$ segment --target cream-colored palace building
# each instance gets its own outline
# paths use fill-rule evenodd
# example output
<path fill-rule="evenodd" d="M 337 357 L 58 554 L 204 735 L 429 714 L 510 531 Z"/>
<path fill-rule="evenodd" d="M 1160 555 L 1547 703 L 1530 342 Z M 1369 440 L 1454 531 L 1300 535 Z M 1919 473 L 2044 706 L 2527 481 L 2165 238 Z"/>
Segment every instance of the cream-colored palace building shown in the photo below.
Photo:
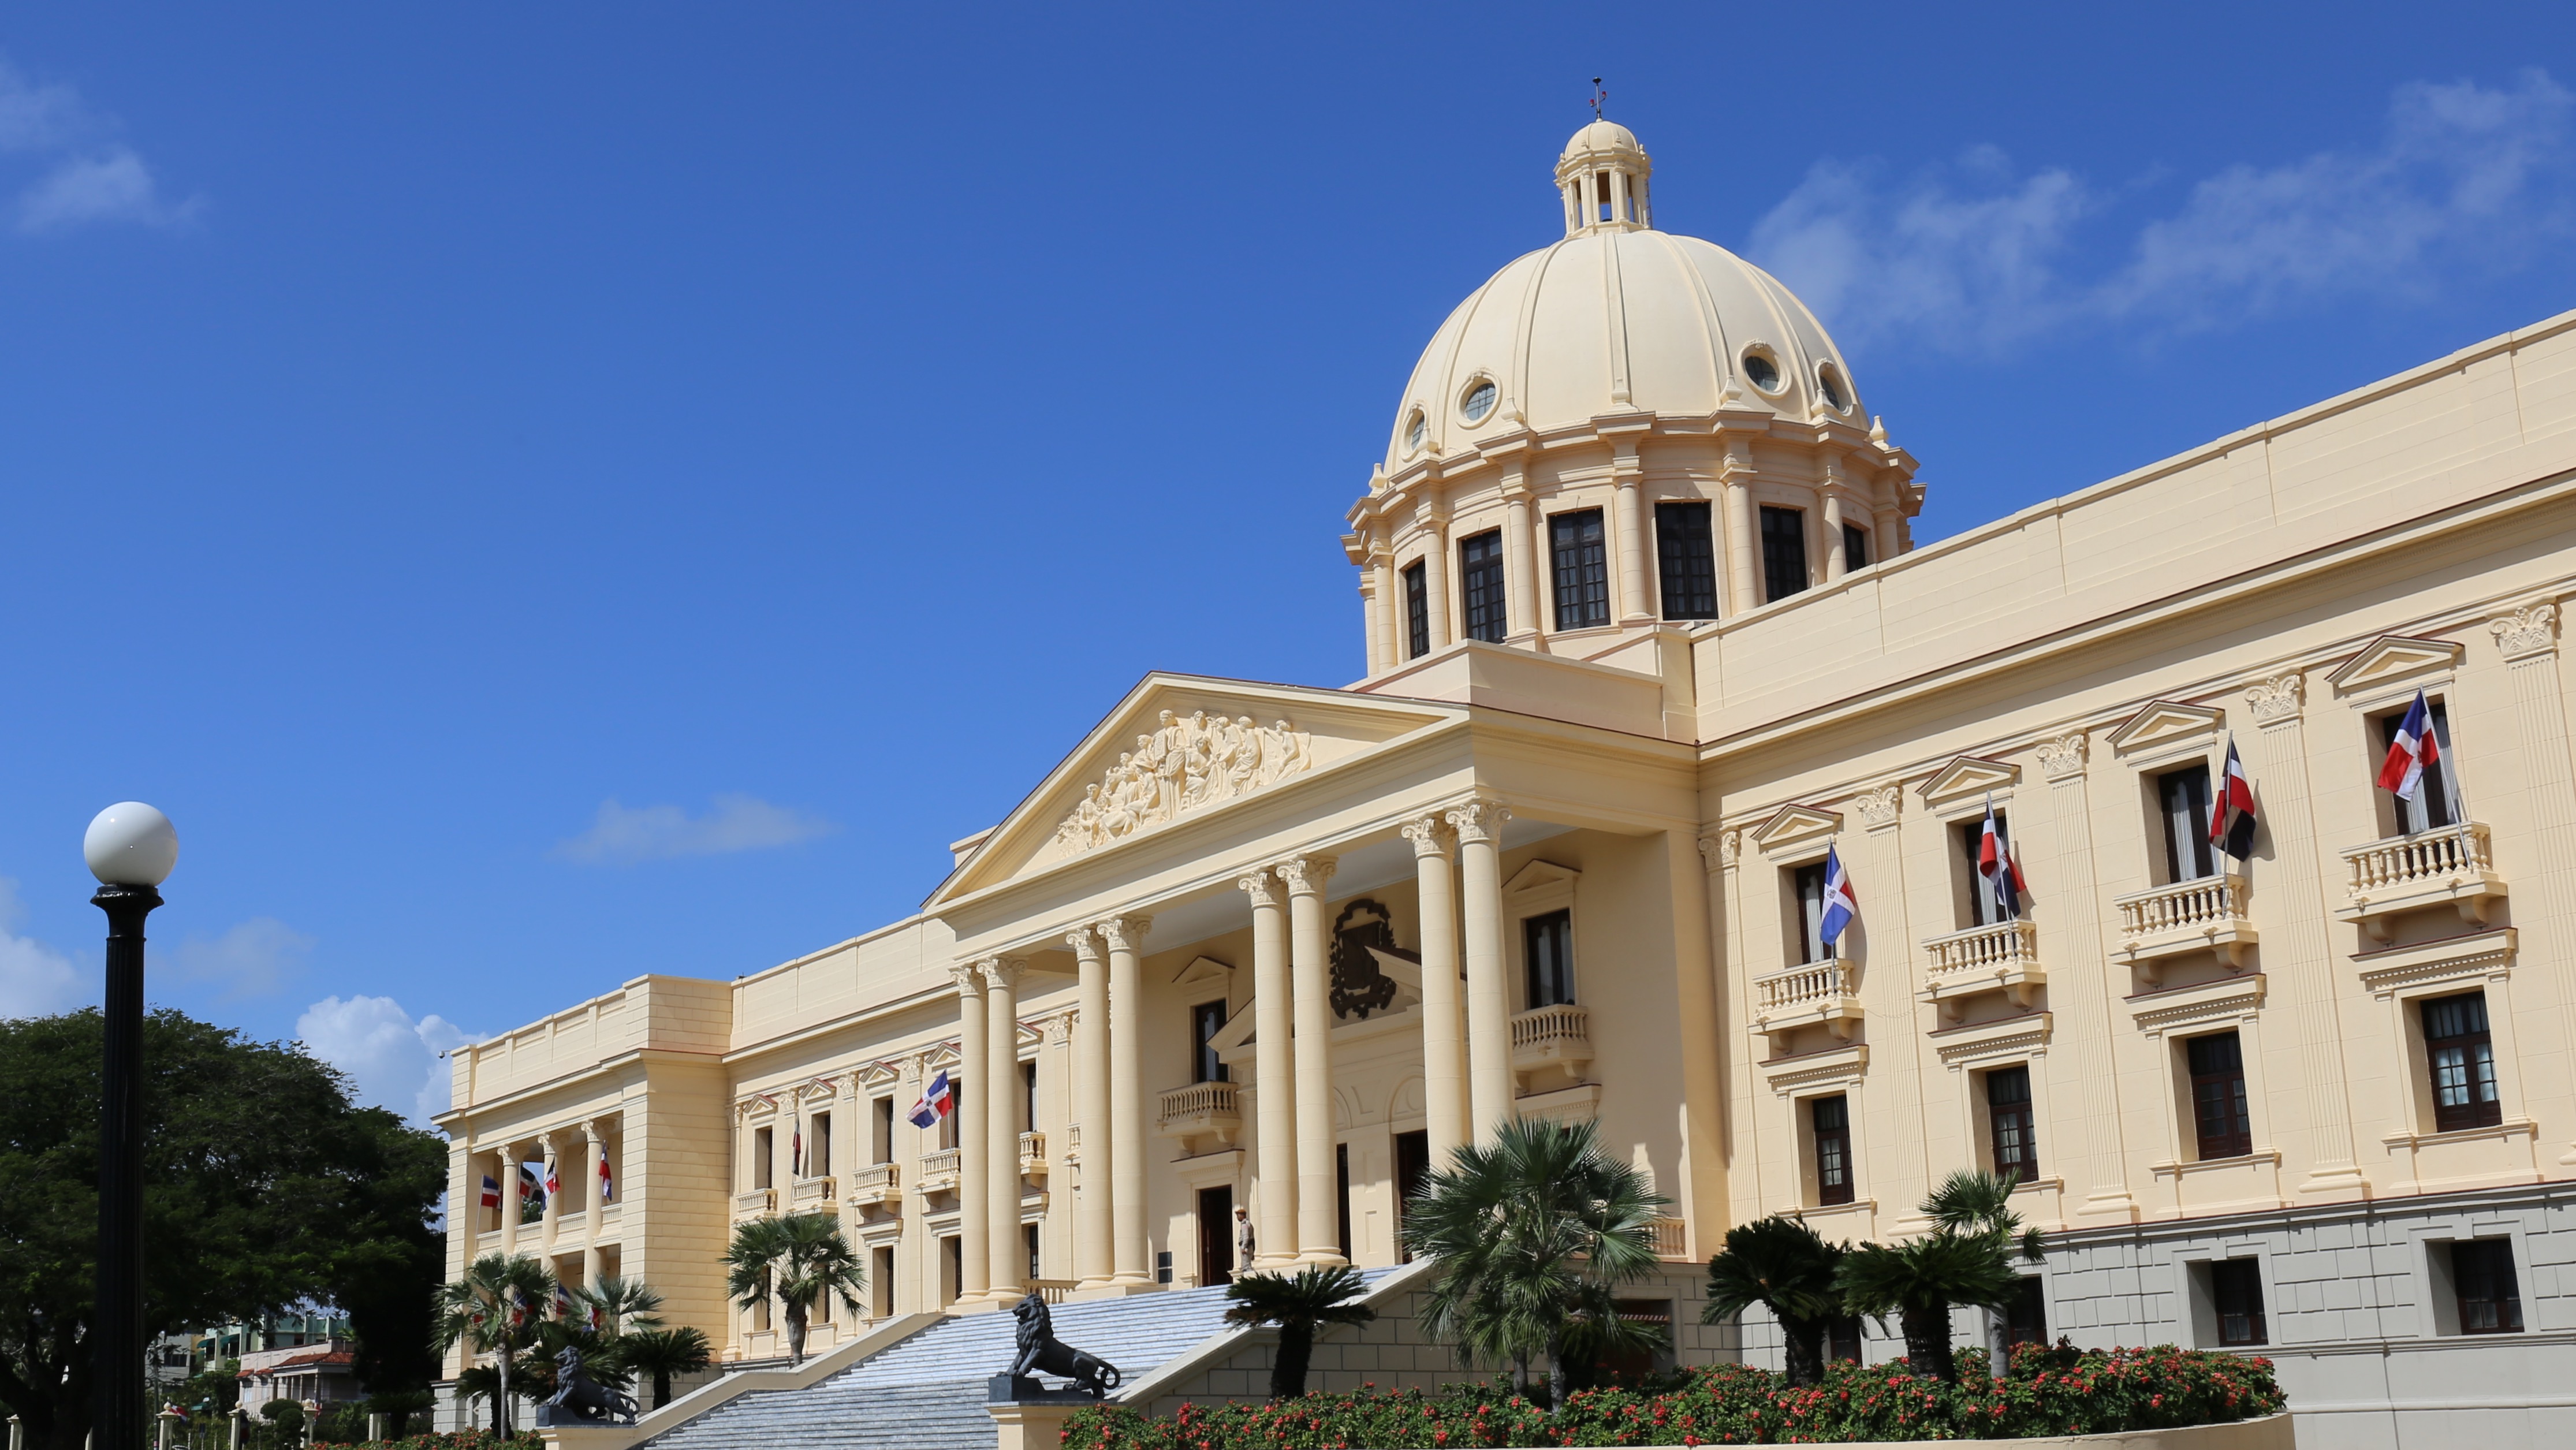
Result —
<path fill-rule="evenodd" d="M 2576 1420 L 2576 676 L 2561 652 L 2562 603 L 2576 592 L 2576 313 L 2554 319 L 1935 543 L 1911 536 L 1923 489 L 1818 320 L 1775 279 L 1717 246 L 1653 228 L 1647 154 L 1623 127 L 1593 123 L 1556 165 L 1564 237 L 1511 262 L 1449 315 L 1412 371 L 1340 543 L 1358 575 L 1366 674 L 1338 689 L 1151 674 L 1001 822 L 964 838 L 918 914 L 737 980 L 647 976 L 455 1055 L 450 1266 L 495 1248 L 544 1255 L 567 1277 L 642 1276 L 735 1362 L 781 1356 L 784 1317 L 727 1305 L 718 1261 L 734 1223 L 774 1211 L 836 1214 L 870 1266 L 873 1318 L 995 1308 L 1034 1287 L 1071 1302 L 1219 1282 L 1236 1267 L 1240 1208 L 1258 1265 L 1398 1263 L 1402 1192 L 1430 1163 L 1516 1114 L 1588 1119 L 1670 1199 L 1663 1299 L 1686 1360 L 1771 1353 L 1768 1329 L 1698 1330 L 1700 1269 L 1729 1225 L 1778 1211 L 1846 1240 L 1908 1236 L 1928 1187 L 1963 1166 L 2018 1169 L 2022 1212 L 2052 1235 L 2012 1332 L 2268 1353 L 2326 1443 L 2544 1442 Z M 2437 712 L 2445 762 L 2413 803 L 2374 786 L 2392 722 L 2421 691 Z M 2262 831 L 2243 862 L 2208 850 L 2207 803 L 2232 738 L 2257 797 Z M 479 1183 L 551 1159 L 568 1189 L 537 1223 L 477 1207 Z M 2018 916 L 1985 891 L 1971 857 L 1990 803 L 2029 878 Z M 1829 845 L 1857 885 L 1860 923 L 1827 948 L 1812 923 Z M 907 1116 L 942 1073 L 963 1107 L 930 1131 Z M 814 1331 L 818 1348 L 865 1330 L 845 1313 Z"/>

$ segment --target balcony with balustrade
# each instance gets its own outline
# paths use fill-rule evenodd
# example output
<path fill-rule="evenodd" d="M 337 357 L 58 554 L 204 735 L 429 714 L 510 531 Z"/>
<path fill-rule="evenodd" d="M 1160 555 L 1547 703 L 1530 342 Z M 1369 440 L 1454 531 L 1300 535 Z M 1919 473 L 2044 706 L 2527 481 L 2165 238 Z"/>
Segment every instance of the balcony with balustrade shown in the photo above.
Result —
<path fill-rule="evenodd" d="M 2116 951 L 2120 958 L 2145 970 L 2152 984 L 2155 964 L 2166 958 L 2206 952 L 2223 955 L 2232 969 L 2243 967 L 2245 950 L 2256 943 L 2257 934 L 2246 913 L 2246 877 L 2224 874 L 2170 884 L 2116 898 L 2120 936 Z"/>
<path fill-rule="evenodd" d="M 897 1164 L 887 1162 L 859 1169 L 847 1175 L 847 1201 L 854 1206 L 864 1208 L 893 1207 L 900 1203 L 900 1178 Z"/>
<path fill-rule="evenodd" d="M 738 1193 L 733 1198 L 733 1217 L 738 1220 L 757 1217 L 773 1212 L 776 1206 L 776 1193 L 774 1189 L 758 1188 Z"/>
<path fill-rule="evenodd" d="M 960 1149 L 948 1148 L 924 1154 L 921 1159 L 920 1170 L 915 1187 L 917 1192 L 926 1198 L 938 1194 L 953 1194 L 959 1191 Z"/>
<path fill-rule="evenodd" d="M 828 1209 L 834 1200 L 835 1182 L 831 1176 L 810 1176 L 794 1179 L 789 1186 L 787 1199 L 790 1211 L 809 1212 Z"/>
<path fill-rule="evenodd" d="M 1044 1179 L 1049 1175 L 1049 1165 L 1046 1134 L 1041 1131 L 1030 1131 L 1019 1134 L 1018 1157 L 1020 1172 L 1027 1178 Z"/>
<path fill-rule="evenodd" d="M 1165 1091 L 1159 1097 L 1157 1129 L 1160 1134 L 1181 1141 L 1183 1157 L 1235 1147 L 1241 1134 L 1242 1120 L 1239 1085 L 1229 1081 L 1207 1081 Z"/>
<path fill-rule="evenodd" d="M 2039 958 L 2036 925 L 2028 920 L 2011 920 L 1922 940 L 1926 956 L 1923 980 L 1916 993 L 1917 1000 L 1937 1005 L 1946 1021 L 1956 1023 L 1963 1020 L 1968 1000 L 1983 993 L 2006 992 L 2015 1006 L 2026 1010 L 2033 1006 L 2046 977 Z"/>
<path fill-rule="evenodd" d="M 1537 1087 L 1535 1079 L 1553 1071 L 1562 1074 L 1569 1083 L 1580 1083 L 1594 1054 L 1589 1037 L 1589 1010 L 1573 1003 L 1562 1003 L 1531 1009 L 1514 1015 L 1509 1024 L 1514 1071 L 1524 1079 L 1524 1086 Z"/>
<path fill-rule="evenodd" d="M 2347 868 L 2346 901 L 2333 911 L 2337 919 L 2359 925 L 2373 940 L 2384 945 L 2393 940 L 2393 919 L 2403 913 L 2432 907 L 2453 906 L 2465 923 L 2484 925 L 2492 902 L 2508 894 L 2505 881 L 2494 869 L 2489 826 L 2481 822 L 2463 822 L 2414 834 L 2385 839 L 2339 852 Z"/>
<path fill-rule="evenodd" d="M 1863 1013 L 1858 995 L 1856 963 L 1839 957 L 1778 970 L 1754 979 L 1751 1032 L 1770 1038 L 1774 1054 L 1787 1051 L 1787 1037 L 1801 1027 L 1823 1025 L 1837 1040 L 1849 1041 Z"/>

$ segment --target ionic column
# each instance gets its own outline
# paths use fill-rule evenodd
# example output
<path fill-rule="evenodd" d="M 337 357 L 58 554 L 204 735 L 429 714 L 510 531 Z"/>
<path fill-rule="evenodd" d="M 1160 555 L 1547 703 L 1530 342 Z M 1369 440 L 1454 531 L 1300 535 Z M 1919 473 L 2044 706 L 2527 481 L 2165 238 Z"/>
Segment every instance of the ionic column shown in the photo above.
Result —
<path fill-rule="evenodd" d="M 1142 986 L 1139 948 L 1151 921 L 1144 917 L 1120 917 L 1098 922 L 1095 928 L 1108 945 L 1110 1004 L 1110 1088 L 1113 1276 L 1117 1284 L 1139 1286 L 1149 1284 L 1145 1192 L 1144 1135 L 1141 1086 Z"/>
<path fill-rule="evenodd" d="M 1255 1031 L 1255 1145 L 1257 1182 L 1255 1267 L 1267 1268 L 1293 1262 L 1296 1236 L 1296 1123 L 1291 1035 L 1292 1018 L 1286 930 L 1278 884 L 1267 868 L 1242 876 L 1237 884 L 1251 900 Z"/>
<path fill-rule="evenodd" d="M 1761 600 L 1755 511 L 1750 492 L 1751 471 L 1745 443 L 1729 438 L 1722 474 L 1726 500 L 1729 613 L 1740 615 L 1759 607 Z"/>
<path fill-rule="evenodd" d="M 1423 559 L 1429 641 L 1435 651 L 1451 643 L 1454 637 L 1451 632 L 1447 570 L 1451 545 L 1446 514 L 1431 514 L 1426 519 L 1427 543 Z"/>
<path fill-rule="evenodd" d="M 1533 547 L 1530 518 L 1530 491 L 1521 472 L 1517 467 L 1506 475 L 1502 490 L 1508 506 L 1504 537 L 1507 593 L 1506 640 L 1525 641 L 1539 632 L 1539 606 L 1533 582 Z"/>
<path fill-rule="evenodd" d="M 985 989 L 981 973 L 970 963 L 951 966 L 959 997 L 961 1083 L 965 1090 L 962 1111 L 957 1112 L 960 1219 L 960 1301 L 970 1302 L 986 1298 L 989 1289 L 991 1202 L 992 1191 L 986 1110 L 974 1098 L 987 1090 L 991 1076 Z"/>
<path fill-rule="evenodd" d="M 1635 439 L 1622 437 L 1614 441 L 1614 520 L 1620 564 L 1620 602 L 1622 623 L 1650 622 L 1656 614 L 1649 608 L 1645 560 L 1641 465 Z"/>
<path fill-rule="evenodd" d="M 1272 867 L 1289 891 L 1290 959 L 1293 993 L 1298 1204 L 1296 1218 L 1299 1262 L 1333 1266 L 1347 1262 L 1340 1250 L 1330 1034 L 1332 1017 L 1322 893 L 1335 865 L 1333 857 L 1292 857 Z"/>
<path fill-rule="evenodd" d="M 1849 568 L 1843 533 L 1844 521 L 1843 501 L 1839 492 L 1827 491 L 1823 501 L 1823 527 L 1825 538 L 1825 578 L 1828 582 L 1842 578 Z"/>
<path fill-rule="evenodd" d="M 1076 1272 L 1081 1289 L 1104 1287 L 1112 1276 L 1112 1147 L 1116 1136 L 1111 1114 L 1108 967 L 1098 933 L 1087 927 L 1068 933 L 1066 940 L 1077 956 L 1078 1008 L 1073 1027 L 1075 1109 L 1082 1136 L 1082 1161 L 1076 1213 Z"/>
<path fill-rule="evenodd" d="M 1416 852 L 1422 990 L 1426 1128 L 1430 1160 L 1434 1167 L 1446 1167 L 1451 1153 L 1467 1140 L 1465 1060 L 1460 1014 L 1460 978 L 1457 951 L 1455 895 L 1448 841 L 1438 817 L 1427 815 L 1408 822 L 1401 830 Z"/>
<path fill-rule="evenodd" d="M 1510 1055 L 1510 1027 L 1503 952 L 1499 833 L 1510 812 L 1498 802 L 1477 798 L 1447 812 L 1445 818 L 1458 834 L 1463 903 L 1469 1093 L 1475 1141 L 1487 1143 L 1515 1111 L 1514 1077 Z"/>
<path fill-rule="evenodd" d="M 1024 966 L 1018 959 L 994 957 L 976 963 L 985 983 L 988 1036 L 988 1076 L 983 1080 L 986 1108 L 990 1292 L 995 1300 L 1018 1299 L 1024 1288 L 1026 1257 L 1020 1222 L 1019 1115 L 1023 1095 L 1017 1051 L 1016 985 Z"/>

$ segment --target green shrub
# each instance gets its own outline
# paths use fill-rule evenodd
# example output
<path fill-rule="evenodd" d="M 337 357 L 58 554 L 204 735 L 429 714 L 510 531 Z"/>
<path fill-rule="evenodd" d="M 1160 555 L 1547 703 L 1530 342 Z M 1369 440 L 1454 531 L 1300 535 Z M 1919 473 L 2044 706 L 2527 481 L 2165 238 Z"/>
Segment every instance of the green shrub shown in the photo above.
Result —
<path fill-rule="evenodd" d="M 1749 1444 L 2018 1437 L 2144 1430 L 2251 1418 L 2278 1412 L 2284 1405 L 2269 1361 L 2175 1347 L 2080 1352 L 2062 1344 L 2057 1348 L 2023 1347 L 2002 1379 L 1992 1378 L 1983 1350 L 1959 1351 L 1955 1386 L 1912 1373 L 1903 1361 L 1871 1366 L 1837 1362 L 1815 1386 L 1792 1389 L 1781 1376 L 1735 1364 L 1691 1370 L 1679 1386 L 1577 1391 L 1555 1418 L 1505 1385 L 1454 1386 L 1435 1396 L 1413 1390 L 1312 1395 L 1280 1403 L 1189 1406 L 1171 1418 L 1149 1417 L 1122 1407 L 1088 1407 L 1071 1418 L 1063 1441 L 1066 1450 L 1462 1450 L 1472 1447 Z"/>
<path fill-rule="evenodd" d="M 541 1450 L 541 1438 L 533 1432 L 520 1433 L 505 1440 L 496 1438 L 487 1430 L 422 1434 L 391 1440 L 339 1443 L 317 1441 L 313 1450 Z"/>

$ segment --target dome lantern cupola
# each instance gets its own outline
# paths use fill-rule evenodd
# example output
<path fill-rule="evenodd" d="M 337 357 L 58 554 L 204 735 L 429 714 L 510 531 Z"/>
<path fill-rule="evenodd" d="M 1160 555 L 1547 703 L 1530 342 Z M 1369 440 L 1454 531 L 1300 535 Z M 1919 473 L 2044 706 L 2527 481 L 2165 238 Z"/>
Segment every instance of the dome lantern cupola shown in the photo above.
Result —
<path fill-rule="evenodd" d="M 1619 124 L 1598 119 L 1579 130 L 1567 144 L 1556 167 L 1556 180 L 1564 201 L 1567 236 L 1598 230 L 1634 230 L 1652 227 L 1648 185 L 1652 162 L 1632 132 Z"/>

